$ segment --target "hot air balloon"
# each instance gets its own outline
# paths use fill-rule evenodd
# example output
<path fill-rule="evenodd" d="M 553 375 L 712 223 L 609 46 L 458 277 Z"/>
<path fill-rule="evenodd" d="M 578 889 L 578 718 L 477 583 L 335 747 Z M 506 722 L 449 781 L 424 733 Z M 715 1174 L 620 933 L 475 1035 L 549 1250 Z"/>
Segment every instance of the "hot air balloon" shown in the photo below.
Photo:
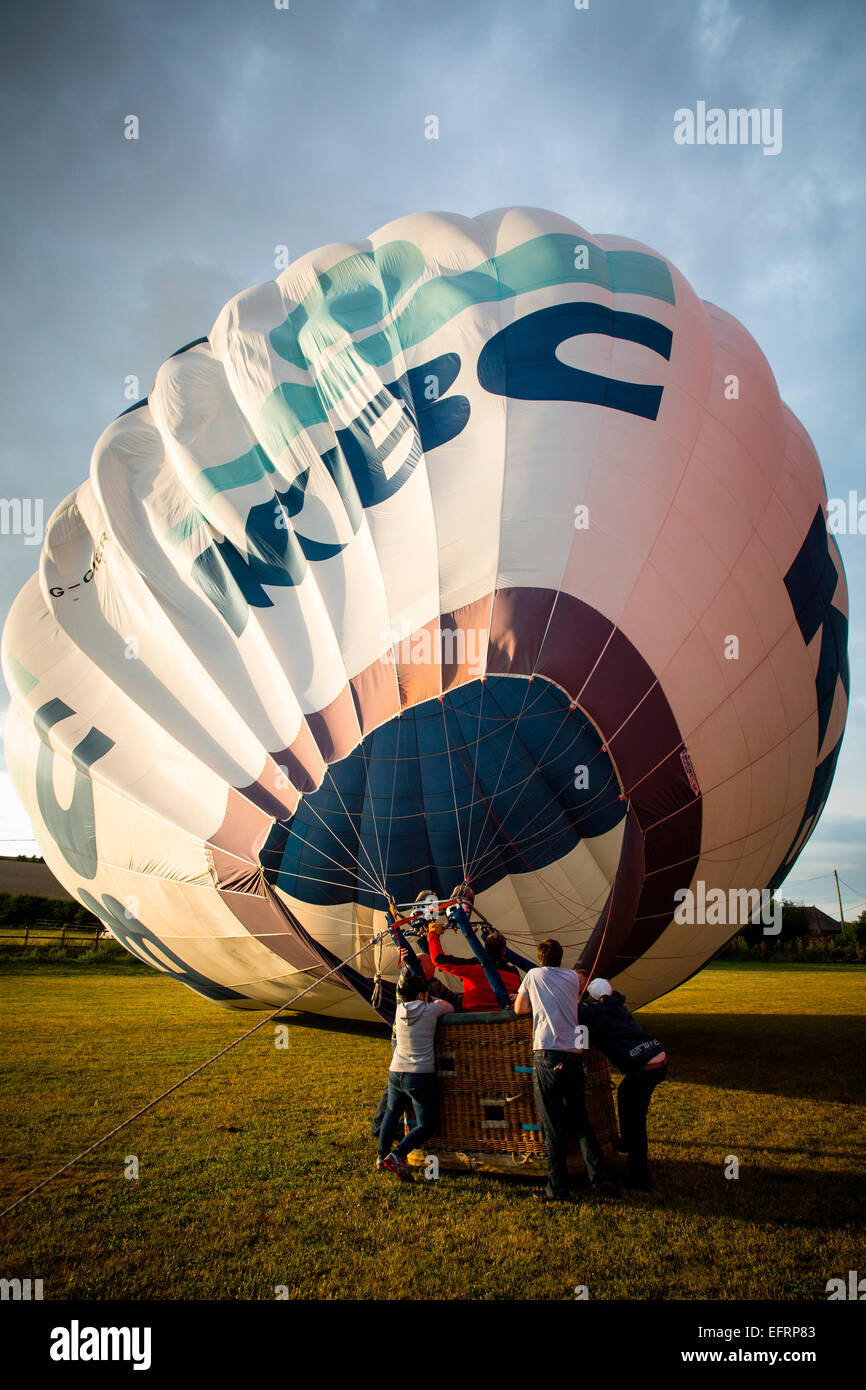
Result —
<path fill-rule="evenodd" d="M 210 331 L 165 360 L 149 395 L 114 421 L 96 444 L 88 478 L 54 511 L 38 571 L 18 595 L 4 630 L 3 665 L 12 700 L 5 739 L 10 770 L 50 869 L 135 954 L 214 1001 L 242 1008 L 275 1006 L 312 986 L 302 1006 L 345 1020 L 386 1013 L 398 956 L 377 938 L 389 907 L 470 880 L 481 912 L 525 952 L 546 935 L 559 937 L 569 966 L 583 954 L 637 1007 L 694 974 L 738 928 L 722 914 L 676 921 L 683 889 L 721 896 L 780 885 L 812 832 L 828 794 L 844 731 L 848 689 L 846 585 L 816 452 L 745 327 L 695 293 L 674 265 L 634 240 L 591 234 L 556 213 L 516 207 L 475 217 L 425 213 L 396 220 L 360 244 L 331 243 L 227 303 Z"/>

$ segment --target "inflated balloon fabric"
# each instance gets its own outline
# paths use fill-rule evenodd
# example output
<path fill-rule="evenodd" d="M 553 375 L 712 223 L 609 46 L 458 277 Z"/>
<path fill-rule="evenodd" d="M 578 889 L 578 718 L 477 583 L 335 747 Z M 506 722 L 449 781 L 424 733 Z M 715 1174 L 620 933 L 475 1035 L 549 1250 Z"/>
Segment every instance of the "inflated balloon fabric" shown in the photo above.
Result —
<path fill-rule="evenodd" d="M 724 915 L 677 923 L 678 890 L 763 890 L 783 881 L 815 825 L 829 791 L 847 713 L 847 593 L 838 548 L 826 529 L 823 473 L 808 435 L 782 402 L 769 366 L 743 325 L 698 296 L 661 255 L 624 237 L 594 236 L 552 212 L 515 208 L 469 217 L 409 215 L 356 244 L 326 245 L 226 304 L 209 333 L 165 361 L 148 397 L 117 418 L 96 444 L 88 478 L 51 516 L 38 574 L 16 599 L 4 632 L 3 667 L 13 697 L 5 736 L 10 769 L 49 867 L 131 951 L 210 998 L 242 1007 L 276 1006 L 312 984 L 301 1005 L 340 1017 L 370 1017 L 374 975 L 396 976 L 395 950 L 369 944 L 386 921 L 387 894 L 406 904 L 426 888 L 443 897 L 468 875 L 481 910 L 524 955 L 549 934 L 563 941 L 566 965 L 585 953 L 638 1006 L 696 972 L 738 927 Z"/>

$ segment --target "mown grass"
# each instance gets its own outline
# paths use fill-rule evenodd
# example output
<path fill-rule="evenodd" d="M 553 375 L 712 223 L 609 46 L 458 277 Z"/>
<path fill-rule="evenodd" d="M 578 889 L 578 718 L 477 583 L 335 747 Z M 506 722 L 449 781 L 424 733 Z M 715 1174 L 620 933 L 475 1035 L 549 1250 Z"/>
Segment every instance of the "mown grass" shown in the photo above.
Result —
<path fill-rule="evenodd" d="M 336 1031 L 302 1015 L 287 1015 L 289 1047 L 278 1051 L 271 1024 L 3 1220 L 3 1276 L 43 1278 L 45 1298 L 273 1299 L 278 1285 L 297 1298 L 562 1299 L 585 1283 L 592 1298 L 825 1298 L 826 1280 L 855 1268 L 866 1274 L 863 1098 L 865 969 L 854 967 L 724 965 L 716 963 L 640 1016 L 669 1048 L 672 1078 L 658 1090 L 649 1116 L 655 1191 L 605 1203 L 588 1194 L 566 1208 L 542 1208 L 536 1184 L 451 1172 L 406 1187 L 375 1171 L 367 1128 L 390 1058 L 385 1030 Z M 156 973 L 10 964 L 0 974 L 5 1063 L 2 1099 L 2 1194 L 4 1206 L 256 1021 L 257 1015 L 226 1013 Z M 723 1177 L 727 1155 L 740 1159 L 739 1180 Z M 139 1158 L 139 1180 L 123 1177 L 128 1154 Z"/>

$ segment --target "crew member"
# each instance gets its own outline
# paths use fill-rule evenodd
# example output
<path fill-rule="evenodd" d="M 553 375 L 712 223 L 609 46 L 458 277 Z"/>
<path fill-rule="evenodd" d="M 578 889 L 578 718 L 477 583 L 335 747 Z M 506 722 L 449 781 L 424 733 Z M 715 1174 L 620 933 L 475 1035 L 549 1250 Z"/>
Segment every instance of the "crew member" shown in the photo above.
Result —
<path fill-rule="evenodd" d="M 439 1122 L 439 1100 L 435 1064 L 434 1039 L 438 1019 L 444 1014 L 453 1012 L 452 1006 L 444 1000 L 430 1000 L 426 983 L 418 974 L 405 972 L 401 981 L 394 1027 L 395 1045 L 389 1070 L 388 1106 L 382 1123 L 376 1167 L 393 1173 L 403 1180 L 412 1180 L 405 1157 L 435 1132 Z M 414 1109 L 415 1126 L 392 1148 L 406 1099 Z"/>
<path fill-rule="evenodd" d="M 545 1196 L 548 1201 L 568 1201 L 570 1180 L 567 1162 L 567 1136 L 570 1131 L 578 1143 L 591 1185 L 604 1197 L 617 1197 L 618 1191 L 607 1170 L 585 1106 L 584 1039 L 578 1025 L 579 982 L 575 971 L 562 968 L 562 945 L 549 938 L 536 947 L 540 967 L 529 970 L 520 986 L 514 1006 L 516 1014 L 533 1014 L 533 1038 L 534 1094 L 547 1154 L 548 1178 Z"/>
<path fill-rule="evenodd" d="M 506 961 L 507 942 L 503 934 L 497 931 L 489 932 L 483 947 L 471 927 L 469 916 L 474 900 L 474 892 L 466 885 L 462 885 L 451 895 L 458 898 L 457 904 L 449 910 L 448 921 L 465 936 L 476 958 L 472 960 L 444 954 L 441 941 L 442 924 L 435 922 L 428 927 L 427 938 L 430 956 L 437 970 L 456 976 L 463 981 L 463 1012 L 478 1012 L 498 1010 L 512 1003 L 520 986 L 520 976 L 515 968 Z"/>
<path fill-rule="evenodd" d="M 579 1020 L 587 1028 L 591 1045 L 597 1047 L 624 1075 L 617 1091 L 617 1100 L 622 1148 L 628 1155 L 628 1187 L 646 1191 L 652 1190 L 648 1163 L 647 1114 L 655 1088 L 667 1077 L 667 1057 L 661 1043 L 641 1028 L 625 1005 L 624 994 L 613 990 L 607 979 L 593 979 L 584 993 L 585 977 L 578 975 L 582 996 L 579 1008 Z"/>

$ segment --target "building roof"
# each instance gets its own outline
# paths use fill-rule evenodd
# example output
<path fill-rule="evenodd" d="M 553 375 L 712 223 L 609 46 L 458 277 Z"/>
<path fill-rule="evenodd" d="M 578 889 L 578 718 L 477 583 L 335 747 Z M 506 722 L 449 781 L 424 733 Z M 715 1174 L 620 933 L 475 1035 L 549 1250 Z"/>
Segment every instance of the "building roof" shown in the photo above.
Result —
<path fill-rule="evenodd" d="M 843 929 L 843 924 L 814 905 L 808 908 L 809 915 L 808 930 L 815 934 L 839 934 Z"/>

